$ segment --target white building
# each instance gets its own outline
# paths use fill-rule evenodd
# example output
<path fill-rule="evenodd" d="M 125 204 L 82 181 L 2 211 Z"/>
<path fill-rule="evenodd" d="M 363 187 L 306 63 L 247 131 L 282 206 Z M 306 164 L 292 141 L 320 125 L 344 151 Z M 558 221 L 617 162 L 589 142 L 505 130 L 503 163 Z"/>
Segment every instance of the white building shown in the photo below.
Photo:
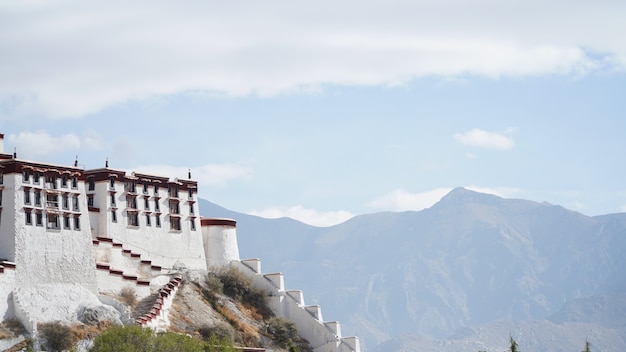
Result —
<path fill-rule="evenodd" d="M 85 170 L 77 166 L 64 166 L 19 159 L 17 155 L 4 153 L 4 135 L 0 134 L 0 315 L 3 319 L 18 318 L 31 334 L 36 335 L 38 323 L 48 321 L 77 321 L 79 312 L 86 307 L 104 307 L 113 311 L 112 302 L 103 303 L 101 292 L 118 292 L 125 287 L 133 286 L 140 299 L 157 291 L 162 292 L 156 310 L 137 321 L 142 325 L 157 328 L 168 325 L 167 313 L 180 278 L 180 270 L 209 270 L 214 267 L 234 265 L 252 277 L 257 285 L 264 288 L 273 298 L 270 304 L 275 313 L 293 319 L 318 352 L 360 351 L 357 337 L 341 338 L 338 322 L 322 322 L 320 307 L 306 307 L 302 297 L 284 289 L 282 274 L 262 274 L 259 259 L 240 261 L 236 235 L 236 222 L 230 219 L 201 219 L 197 202 L 197 184 L 189 174 L 187 179 L 170 178 L 105 168 Z"/>

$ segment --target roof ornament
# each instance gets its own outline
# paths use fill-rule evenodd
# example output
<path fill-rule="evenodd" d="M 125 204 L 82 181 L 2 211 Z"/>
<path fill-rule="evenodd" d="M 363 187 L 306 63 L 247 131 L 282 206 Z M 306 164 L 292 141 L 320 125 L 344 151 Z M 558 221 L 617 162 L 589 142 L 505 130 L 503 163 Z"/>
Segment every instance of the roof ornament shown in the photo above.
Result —
<path fill-rule="evenodd" d="M 192 170 L 188 169 L 188 179 L 191 179 L 191 171 Z"/>
<path fill-rule="evenodd" d="M 14 147 L 14 149 L 13 158 L 16 159 L 17 158 L 16 147 Z"/>
<path fill-rule="evenodd" d="M 74 167 L 78 167 L 78 157 L 76 154 L 74 165 Z"/>
<path fill-rule="evenodd" d="M 106 158 L 105 167 L 108 168 L 109 166 L 108 157 Z"/>

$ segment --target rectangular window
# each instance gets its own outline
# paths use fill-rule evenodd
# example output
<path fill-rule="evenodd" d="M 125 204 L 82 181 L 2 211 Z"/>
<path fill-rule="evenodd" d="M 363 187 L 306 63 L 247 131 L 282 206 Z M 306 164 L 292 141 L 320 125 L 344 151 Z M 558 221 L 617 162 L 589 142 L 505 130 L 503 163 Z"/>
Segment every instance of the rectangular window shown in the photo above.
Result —
<path fill-rule="evenodd" d="M 73 211 L 80 211 L 79 202 L 79 200 L 78 195 L 74 195 L 73 198 Z"/>
<path fill-rule="evenodd" d="M 147 226 L 151 226 L 151 219 L 150 214 L 146 214 L 146 224 Z"/>
<path fill-rule="evenodd" d="M 47 221 L 46 228 L 49 229 L 53 229 L 57 230 L 60 229 L 59 215 L 55 214 L 48 213 L 46 217 L 47 217 Z"/>
<path fill-rule="evenodd" d="M 115 206 L 116 205 L 115 194 L 111 193 L 110 196 L 110 200 L 111 206 Z"/>
<path fill-rule="evenodd" d="M 27 204 L 31 204 L 30 193 L 31 195 L 30 189 L 25 189 L 24 192 L 24 203 Z"/>
<path fill-rule="evenodd" d="M 36 215 L 36 226 L 43 226 L 43 214 L 39 212 L 37 212 Z"/>
<path fill-rule="evenodd" d="M 56 194 L 48 194 L 46 197 L 47 207 L 54 208 L 58 208 L 58 195 Z"/>
<path fill-rule="evenodd" d="M 0 184 L 3 184 L 3 174 L 4 173 L 0 172 Z"/>
<path fill-rule="evenodd" d="M 29 177 L 30 177 L 29 171 L 25 169 L 22 173 L 23 183 L 29 183 L 30 181 Z"/>
<path fill-rule="evenodd" d="M 70 222 L 70 217 L 66 215 L 65 217 L 64 215 L 64 229 L 70 230 L 71 229 Z"/>
<path fill-rule="evenodd" d="M 111 218 L 113 223 L 117 223 L 117 214 L 115 210 L 112 210 L 111 213 Z"/>
<path fill-rule="evenodd" d="M 190 227 L 192 231 L 196 231 L 196 228 L 195 219 L 191 218 L 193 219 L 190 219 Z"/>
<path fill-rule="evenodd" d="M 148 184 L 145 180 L 143 183 L 143 192 L 144 194 L 148 194 Z"/>
<path fill-rule="evenodd" d="M 148 197 L 145 197 L 144 200 L 144 208 L 145 210 L 149 210 L 150 209 L 149 205 L 149 201 Z"/>
<path fill-rule="evenodd" d="M 189 210 L 190 214 L 195 214 L 194 205 L 195 204 L 191 203 L 189 205 Z"/>
<path fill-rule="evenodd" d="M 46 179 L 46 187 L 52 189 L 57 189 L 57 185 L 56 178 L 55 176 L 47 176 Z"/>
<path fill-rule="evenodd" d="M 67 194 L 63 194 L 62 197 L 62 205 L 63 209 L 69 209 L 69 198 Z"/>
<path fill-rule="evenodd" d="M 88 198 L 87 197 L 88 203 L 88 207 L 94 207 L 94 195 L 91 194 L 87 196 Z"/>
<path fill-rule="evenodd" d="M 34 193 L 35 197 L 35 206 L 41 206 L 41 192 L 37 190 L 36 189 Z"/>
<path fill-rule="evenodd" d="M 161 215 L 157 214 L 155 216 L 155 221 L 156 227 L 161 227 L 161 221 L 160 216 Z"/>
<path fill-rule="evenodd" d="M 115 187 L 115 183 L 116 177 L 112 176 L 111 176 L 109 181 L 110 181 L 109 187 L 111 188 L 109 189 L 114 189 Z"/>
<path fill-rule="evenodd" d="M 159 199 L 157 198 L 158 199 L 154 199 L 155 207 L 155 211 L 159 211 L 160 209 L 159 203 Z"/>
<path fill-rule="evenodd" d="M 65 188 L 67 187 L 67 183 L 68 179 L 67 175 L 62 175 L 61 178 L 61 187 Z"/>
<path fill-rule="evenodd" d="M 131 226 L 139 226 L 138 221 L 138 214 L 134 212 L 129 212 L 128 215 L 128 225 Z"/>
<path fill-rule="evenodd" d="M 188 197 L 189 199 L 193 199 L 193 193 L 194 195 L 193 190 L 193 189 L 190 188 L 188 191 Z"/>
<path fill-rule="evenodd" d="M 181 225 L 180 218 L 176 217 L 170 217 L 171 229 L 173 230 L 180 231 L 181 229 Z"/>
<path fill-rule="evenodd" d="M 180 212 L 179 203 L 175 201 L 171 201 L 170 204 L 169 209 L 170 207 L 170 213 L 175 214 L 180 214 Z"/>
<path fill-rule="evenodd" d="M 178 185 L 171 185 L 168 190 L 168 192 L 169 196 L 174 198 L 178 198 L 179 194 L 179 189 Z"/>
<path fill-rule="evenodd" d="M 33 183 L 38 184 L 39 184 L 40 174 L 39 172 L 34 172 L 33 175 Z"/>
<path fill-rule="evenodd" d="M 125 188 L 126 192 L 132 193 L 136 193 L 136 181 L 132 180 L 134 181 L 127 181 L 125 184 Z"/>
<path fill-rule="evenodd" d="M 71 186 L 73 189 L 77 189 L 78 184 L 78 180 L 77 176 L 73 176 L 72 178 L 72 182 Z"/>
<path fill-rule="evenodd" d="M 74 230 L 80 230 L 80 217 L 74 217 Z"/>
<path fill-rule="evenodd" d="M 159 184 L 157 183 L 155 183 L 154 186 L 154 194 L 157 195 L 158 195 L 159 188 Z"/>
<path fill-rule="evenodd" d="M 89 178 L 88 181 L 88 190 L 90 191 L 94 191 L 95 189 L 95 182 L 93 178 Z"/>
<path fill-rule="evenodd" d="M 32 225 L 32 213 L 29 211 L 28 210 L 25 214 L 25 221 L 26 225 Z"/>
<path fill-rule="evenodd" d="M 137 209 L 136 198 L 133 196 L 127 196 L 127 207 L 133 209 Z"/>

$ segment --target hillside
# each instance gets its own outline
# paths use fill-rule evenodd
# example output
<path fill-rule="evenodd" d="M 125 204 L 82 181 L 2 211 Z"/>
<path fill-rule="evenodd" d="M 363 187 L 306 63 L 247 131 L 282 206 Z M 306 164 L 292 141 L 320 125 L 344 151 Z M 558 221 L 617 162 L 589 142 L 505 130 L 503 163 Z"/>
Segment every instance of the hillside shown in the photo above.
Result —
<path fill-rule="evenodd" d="M 533 339 L 535 346 L 548 350 L 557 350 L 549 345 L 557 343 L 548 336 L 569 336 L 576 346 L 582 346 L 578 340 L 591 335 L 600 340 L 605 337 L 609 348 L 626 342 L 626 327 L 620 320 L 608 325 L 593 320 L 594 307 L 572 313 L 573 300 L 608 294 L 624 297 L 626 286 L 626 259 L 622 254 L 626 248 L 626 213 L 591 217 L 552 204 L 498 197 L 457 188 L 432 207 L 419 212 L 381 213 L 358 216 L 344 223 L 326 228 L 317 228 L 289 219 L 270 220 L 233 212 L 203 201 L 200 205 L 204 215 L 237 218 L 241 257 L 261 257 L 265 270 L 285 272 L 287 288 L 304 290 L 307 301 L 322 304 L 326 318 L 341 320 L 344 333 L 360 335 L 367 351 L 386 341 L 386 349 L 404 344 L 392 343 L 402 336 L 402 341 L 461 341 L 467 337 L 496 350 L 514 331 L 532 335 L 542 331 L 547 338 Z M 471 329 L 495 331 L 496 335 L 473 333 Z M 617 304 L 623 307 L 624 299 L 616 299 Z M 591 341 L 599 347 L 603 341 Z M 565 313 L 556 315 L 563 308 Z"/>

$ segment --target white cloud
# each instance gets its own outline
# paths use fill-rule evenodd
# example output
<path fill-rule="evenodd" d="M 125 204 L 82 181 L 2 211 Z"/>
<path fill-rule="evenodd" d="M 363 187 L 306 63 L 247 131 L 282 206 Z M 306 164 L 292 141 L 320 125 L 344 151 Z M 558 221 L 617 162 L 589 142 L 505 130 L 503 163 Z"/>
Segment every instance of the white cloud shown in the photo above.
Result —
<path fill-rule="evenodd" d="M 451 188 L 437 188 L 432 190 L 415 193 L 411 193 L 403 189 L 398 189 L 385 194 L 365 204 L 369 207 L 385 210 L 394 211 L 406 211 L 410 210 L 417 211 L 430 207 L 441 199 L 445 195 L 453 189 Z"/>
<path fill-rule="evenodd" d="M 513 139 L 503 134 L 497 132 L 487 131 L 477 128 L 461 133 L 454 134 L 454 138 L 458 141 L 463 144 L 482 148 L 504 150 L 512 149 L 515 145 Z M 510 134 L 511 129 L 508 130 Z"/>
<path fill-rule="evenodd" d="M 252 210 L 247 213 L 266 218 L 276 218 L 289 217 L 311 225 L 325 227 L 335 225 L 343 222 L 355 216 L 351 212 L 342 210 L 322 212 L 315 209 L 305 208 L 299 204 L 295 206 L 287 207 L 271 207 L 259 210 Z"/>
<path fill-rule="evenodd" d="M 45 156 L 53 155 L 65 152 L 77 152 L 82 149 L 89 149 L 96 150 L 101 148 L 101 143 L 98 137 L 92 134 L 85 136 L 79 136 L 73 133 L 69 133 L 61 136 L 52 136 L 48 133 L 44 131 L 24 131 L 17 134 L 10 134 L 4 137 L 6 138 L 5 148 L 15 147 L 16 149 L 18 158 L 25 159 L 38 159 Z M 6 152 L 12 152 L 12 150 L 6 150 Z"/>
<path fill-rule="evenodd" d="M 3 2 L 0 6 L 0 47 L 7 48 L 0 57 L 0 107 L 11 115 L 41 114 L 59 118 L 85 115 L 115 104 L 184 92 L 198 92 L 235 96 L 251 94 L 270 95 L 286 92 L 315 90 L 328 84 L 355 85 L 397 85 L 418 77 L 435 75 L 445 77 L 471 74 L 491 77 L 552 74 L 581 74 L 594 69 L 626 69 L 626 42 L 614 34 L 626 32 L 626 3 L 573 0 L 575 4 L 558 0 L 505 3 L 496 0 L 462 1 L 407 0 L 351 2 L 319 1 L 307 3 L 277 0 L 269 4 L 262 2 L 247 2 L 243 8 L 238 2 L 190 1 L 183 6 L 167 1 L 141 1 L 118 3 L 113 7 L 107 2 L 92 2 L 86 5 L 72 1 L 30 2 Z M 564 6 L 568 15 L 563 17 Z"/>
<path fill-rule="evenodd" d="M 209 164 L 190 167 L 154 164 L 150 165 L 138 166 L 131 169 L 138 172 L 156 175 L 161 175 L 172 178 L 187 179 L 189 170 L 193 180 L 197 180 L 202 185 L 220 187 L 231 181 L 239 179 L 246 179 L 250 177 L 252 173 L 252 168 L 248 166 L 240 164 Z"/>

